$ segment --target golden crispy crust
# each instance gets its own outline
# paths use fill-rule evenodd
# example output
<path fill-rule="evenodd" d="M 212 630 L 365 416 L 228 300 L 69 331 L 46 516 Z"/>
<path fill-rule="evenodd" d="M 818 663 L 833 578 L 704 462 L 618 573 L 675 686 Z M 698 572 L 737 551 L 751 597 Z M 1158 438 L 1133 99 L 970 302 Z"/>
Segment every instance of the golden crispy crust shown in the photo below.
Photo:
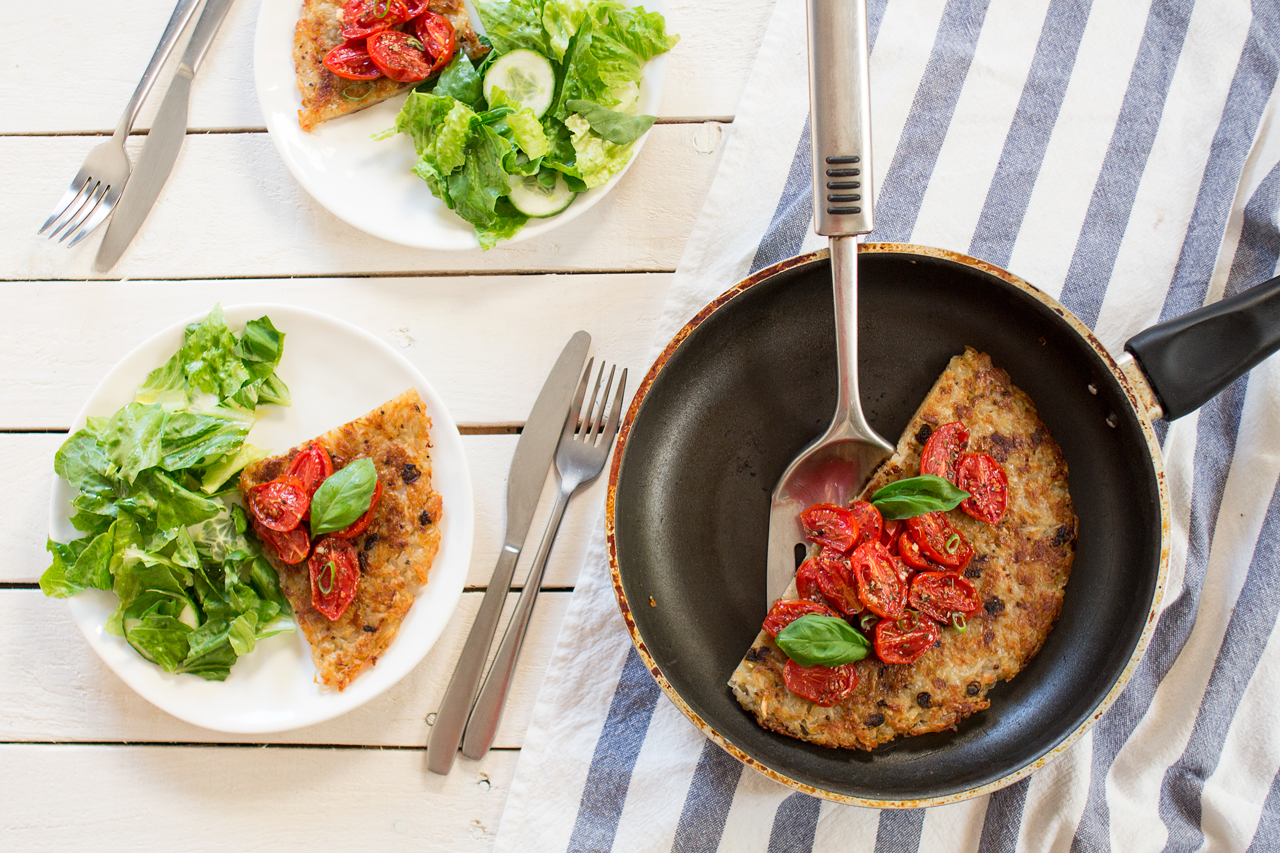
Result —
<path fill-rule="evenodd" d="M 729 680 L 737 699 L 765 728 L 829 747 L 871 749 L 896 737 L 954 728 L 961 719 L 990 705 L 985 695 L 997 680 L 1008 680 L 1022 670 L 1038 652 L 1058 616 L 1075 551 L 1077 523 L 1068 491 L 1065 459 L 1029 400 L 987 356 L 967 348 L 964 354 L 953 358 L 907 427 L 893 455 L 869 482 L 866 495 L 890 482 L 918 474 L 921 448 L 935 426 L 959 420 L 970 429 L 970 450 L 989 454 L 1002 463 L 1009 478 L 1009 502 L 1004 518 L 994 527 L 955 510 L 947 515 L 977 551 L 965 572 L 985 604 L 963 632 L 945 626 L 941 641 L 911 665 L 886 665 L 871 656 L 856 664 L 859 680 L 855 693 L 830 708 L 819 707 L 787 691 L 781 676 L 787 657 L 763 630 Z M 794 583 L 783 597 L 796 598 Z"/>
<path fill-rule="evenodd" d="M 364 416 L 315 438 L 330 453 L 337 471 L 360 457 L 373 460 L 384 490 L 367 532 L 354 540 L 362 572 L 355 598 L 338 620 L 331 621 L 312 607 L 308 564 L 289 565 L 280 561 L 269 546 L 263 550 L 277 571 L 299 627 L 310 644 L 319 679 L 326 686 L 343 690 L 366 664 L 373 664 L 391 642 L 414 600 L 414 590 L 427 582 L 429 571 L 440 544 L 441 497 L 433 490 L 429 435 L 430 421 L 417 391 L 412 389 Z M 278 477 L 309 441 L 283 454 L 248 466 L 240 477 L 241 492 Z"/>
<path fill-rule="evenodd" d="M 339 0 L 304 0 L 300 17 L 295 29 L 293 57 L 303 107 L 299 112 L 299 127 L 309 132 L 320 123 L 365 108 L 392 97 L 413 87 L 413 83 L 398 83 L 384 76 L 371 81 L 356 81 L 344 79 L 332 73 L 323 63 L 326 53 L 345 41 L 341 35 L 342 24 L 341 13 L 344 3 Z M 473 31 L 465 5 L 459 0 L 432 0 L 428 9 L 449 19 L 454 26 L 459 40 L 468 56 L 474 59 L 488 52 Z M 343 96 L 346 90 L 354 97 Z"/>

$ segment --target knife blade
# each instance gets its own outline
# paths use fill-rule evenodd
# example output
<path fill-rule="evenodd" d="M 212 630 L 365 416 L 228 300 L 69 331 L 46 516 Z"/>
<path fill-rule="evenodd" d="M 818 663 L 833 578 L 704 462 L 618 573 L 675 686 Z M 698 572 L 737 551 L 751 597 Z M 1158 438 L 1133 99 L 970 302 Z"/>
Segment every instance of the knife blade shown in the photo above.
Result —
<path fill-rule="evenodd" d="M 518 440 L 508 479 L 505 541 L 492 577 L 432 727 L 427 753 L 428 770 L 438 774 L 448 774 L 457 752 L 476 694 L 518 558 L 528 533 L 585 362 L 591 339 L 585 331 L 578 331 L 568 342 L 546 380 Z"/>
<path fill-rule="evenodd" d="M 115 265 L 138 231 L 167 180 L 187 133 L 189 99 L 192 80 L 234 0 L 208 0 L 203 10 L 148 135 L 140 156 L 113 214 L 94 262 L 95 271 L 105 272 Z"/>

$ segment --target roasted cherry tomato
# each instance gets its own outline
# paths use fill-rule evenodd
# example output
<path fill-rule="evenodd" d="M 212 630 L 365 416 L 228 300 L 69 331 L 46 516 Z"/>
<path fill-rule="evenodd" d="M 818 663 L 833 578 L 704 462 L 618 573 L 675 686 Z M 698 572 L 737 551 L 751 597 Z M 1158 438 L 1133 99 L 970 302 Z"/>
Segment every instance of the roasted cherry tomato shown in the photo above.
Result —
<path fill-rule="evenodd" d="M 287 532 L 297 527 L 309 509 L 310 500 L 305 488 L 299 478 L 285 474 L 276 479 L 250 488 L 246 497 L 246 502 L 253 517 L 265 527 L 280 532 Z"/>
<path fill-rule="evenodd" d="M 404 83 L 419 82 L 425 79 L 430 75 L 433 65 L 433 61 L 416 38 L 406 33 L 395 30 L 384 30 L 368 37 L 367 45 L 371 60 L 385 76 L 395 81 Z"/>
<path fill-rule="evenodd" d="M 309 568 L 313 607 L 331 621 L 339 619 L 355 596 L 360 576 L 360 569 L 356 550 L 349 541 L 327 537 L 317 544 L 308 564 Z"/>
<path fill-rule="evenodd" d="M 332 533 L 329 535 L 342 539 L 352 539 L 360 535 L 368 528 L 378 504 L 383 491 L 380 478 L 376 483 L 375 490 L 372 496 L 368 510 L 359 518 L 346 528 Z"/>
<path fill-rule="evenodd" d="M 924 556 L 949 569 L 962 569 L 973 555 L 972 548 L 961 533 L 952 526 L 943 512 L 932 512 L 906 519 L 907 527 Z"/>
<path fill-rule="evenodd" d="M 344 39 L 361 39 L 378 32 L 385 31 L 409 19 L 408 8 L 403 0 L 348 0 L 341 12 L 343 26 L 341 34 Z"/>
<path fill-rule="evenodd" d="M 801 514 L 800 519 L 806 537 L 824 547 L 843 553 L 850 551 L 859 536 L 859 525 L 852 510 L 837 505 L 823 503 L 812 505 Z"/>
<path fill-rule="evenodd" d="M 959 457 L 967 448 L 969 437 L 969 430 L 961 422 L 951 422 L 940 426 L 933 431 L 923 447 L 920 464 L 920 474 L 941 476 L 954 483 L 956 479 L 956 464 Z"/>
<path fill-rule="evenodd" d="M 404 0 L 406 9 L 407 20 L 413 20 L 428 10 L 430 0 Z"/>
<path fill-rule="evenodd" d="M 879 540 L 883 530 L 884 522 L 880 511 L 872 504 L 866 501 L 855 501 L 848 506 L 858 524 L 859 532 L 853 546 L 855 548 L 866 542 Z"/>
<path fill-rule="evenodd" d="M 818 561 L 816 557 L 806 558 L 797 571 L 795 581 L 798 595 L 802 598 L 825 604 L 826 600 L 822 593 L 818 578 L 820 570 Z"/>
<path fill-rule="evenodd" d="M 859 598 L 866 608 L 882 618 L 895 619 L 901 615 L 905 606 L 907 587 L 899 573 L 896 560 L 878 540 L 862 544 L 853 552 L 850 559 Z"/>
<path fill-rule="evenodd" d="M 980 453 L 971 453 L 962 457 L 957 465 L 956 486 L 970 493 L 970 497 L 961 502 L 960 508 L 971 517 L 992 524 L 998 523 L 1006 510 L 1008 493 L 1007 475 L 999 462 L 989 455 Z"/>
<path fill-rule="evenodd" d="M 861 612 L 864 608 L 858 596 L 853 573 L 846 556 L 829 549 L 823 549 L 815 559 L 815 573 L 819 587 L 826 602 L 837 611 L 847 615 L 853 615 Z"/>
<path fill-rule="evenodd" d="M 892 664 L 907 664 L 915 662 L 939 640 L 941 632 L 938 623 L 913 611 L 908 611 L 897 620 L 883 619 L 875 626 L 873 644 L 876 654 L 882 662 Z"/>
<path fill-rule="evenodd" d="M 286 474 L 297 477 L 302 483 L 307 493 L 309 501 L 314 498 L 315 493 L 323 481 L 333 474 L 334 468 L 331 456 L 324 447 L 315 442 L 311 442 L 293 458 L 286 470 Z M 304 519 L 309 516 L 309 510 Z"/>
<path fill-rule="evenodd" d="M 310 555 L 310 540 L 308 531 L 305 525 L 300 524 L 291 531 L 279 532 L 264 526 L 254 517 L 252 521 L 255 532 L 260 540 L 271 547 L 284 563 L 292 565 L 300 563 Z"/>
<path fill-rule="evenodd" d="M 904 530 L 899 539 L 898 553 L 902 560 L 909 566 L 918 570 L 940 569 L 941 567 L 923 555 L 916 541 L 909 530 Z"/>
<path fill-rule="evenodd" d="M 430 11 L 425 11 L 416 17 L 414 24 L 416 34 L 432 61 L 430 73 L 433 74 L 441 70 L 451 62 L 456 49 L 456 32 L 450 21 L 441 15 Z"/>
<path fill-rule="evenodd" d="M 339 77 L 352 80 L 371 80 L 382 76 L 380 71 L 373 63 L 369 56 L 364 40 L 351 40 L 334 48 L 325 55 L 323 62 L 327 69 Z"/>
<path fill-rule="evenodd" d="M 954 623 L 956 613 L 967 619 L 981 609 L 982 603 L 977 591 L 969 581 L 956 572 L 921 572 L 912 577 L 908 599 L 910 606 L 945 624 Z"/>
<path fill-rule="evenodd" d="M 880 537 L 880 541 L 893 553 L 897 553 L 899 535 L 904 528 L 902 521 L 894 518 L 893 520 L 882 520 L 883 525 Z"/>
<path fill-rule="evenodd" d="M 805 599 L 780 599 L 774 603 L 763 623 L 763 630 L 774 638 L 781 630 L 804 615 L 812 615 L 837 616 L 830 608 L 823 604 Z"/>
<path fill-rule="evenodd" d="M 822 666 L 804 667 L 789 659 L 783 670 L 784 683 L 790 691 L 807 700 L 824 707 L 829 707 L 852 693 L 857 686 L 858 680 L 856 669 L 852 663 L 832 667 Z"/>

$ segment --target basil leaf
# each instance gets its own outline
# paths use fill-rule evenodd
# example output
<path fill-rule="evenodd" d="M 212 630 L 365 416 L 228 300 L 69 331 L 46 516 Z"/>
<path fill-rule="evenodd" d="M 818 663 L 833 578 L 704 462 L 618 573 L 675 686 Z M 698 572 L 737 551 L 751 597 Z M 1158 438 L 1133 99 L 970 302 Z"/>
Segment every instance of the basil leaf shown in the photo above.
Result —
<path fill-rule="evenodd" d="M 835 666 L 862 659 L 870 652 L 871 643 L 846 621 L 835 617 L 808 614 L 787 625 L 776 637 L 777 645 L 793 660 L 805 667 L 818 665 Z"/>
<path fill-rule="evenodd" d="M 944 478 L 934 475 L 924 475 L 897 481 L 877 490 L 871 497 L 871 502 L 886 520 L 904 519 L 938 511 L 945 511 L 953 509 L 970 496 L 968 492 L 960 489 Z"/>
<path fill-rule="evenodd" d="M 354 522 L 369 509 L 377 481 L 377 472 L 372 461 L 366 458 L 355 461 L 327 478 L 316 491 L 311 504 L 311 534 L 315 536 L 343 529 Z"/>
<path fill-rule="evenodd" d="M 613 110 L 588 100 L 575 99 L 566 101 L 568 108 L 584 117 L 593 131 L 605 139 L 619 145 L 627 145 L 635 141 L 655 123 L 655 117 L 648 115 L 631 115 Z"/>

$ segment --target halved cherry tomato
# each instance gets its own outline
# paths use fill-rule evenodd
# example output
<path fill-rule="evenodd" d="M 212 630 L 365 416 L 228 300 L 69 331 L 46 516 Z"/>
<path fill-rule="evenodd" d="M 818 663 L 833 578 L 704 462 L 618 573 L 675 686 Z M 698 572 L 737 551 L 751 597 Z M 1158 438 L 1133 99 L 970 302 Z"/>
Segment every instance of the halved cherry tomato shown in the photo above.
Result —
<path fill-rule="evenodd" d="M 310 442 L 307 447 L 296 455 L 286 470 L 286 474 L 297 477 L 302 483 L 307 493 L 309 501 L 314 498 L 315 493 L 323 481 L 333 474 L 334 468 L 331 456 L 325 448 L 316 442 Z"/>
<path fill-rule="evenodd" d="M 916 613 L 909 611 L 897 620 L 881 620 L 875 627 L 873 645 L 876 654 L 882 662 L 892 664 L 910 664 L 922 657 L 940 638 L 941 632 L 937 623 Z"/>
<path fill-rule="evenodd" d="M 800 519 L 806 538 L 841 553 L 849 552 L 859 536 L 859 524 L 853 512 L 849 509 L 834 504 L 822 503 L 812 505 L 801 513 Z"/>
<path fill-rule="evenodd" d="M 918 570 L 940 569 L 941 567 L 924 556 L 912 534 L 907 530 L 902 533 L 899 539 L 898 553 L 902 560 L 911 567 Z"/>
<path fill-rule="evenodd" d="M 860 545 L 850 557 L 859 599 L 873 613 L 887 619 L 896 619 L 901 615 L 905 606 L 907 587 L 899 573 L 895 559 L 878 540 Z"/>
<path fill-rule="evenodd" d="M 368 527 L 373 517 L 383 491 L 382 483 L 380 479 L 376 482 L 375 490 L 371 498 L 369 507 L 363 515 L 350 525 L 338 531 L 333 532 L 329 535 L 341 539 L 352 539 L 363 533 Z"/>
<path fill-rule="evenodd" d="M 406 8 L 407 20 L 413 20 L 428 10 L 430 0 L 404 0 Z"/>
<path fill-rule="evenodd" d="M 837 616 L 830 608 L 823 604 L 805 599 L 780 599 L 774 603 L 763 623 L 763 630 L 774 638 L 781 630 L 804 615 L 812 615 Z"/>
<path fill-rule="evenodd" d="M 880 541 L 893 553 L 897 553 L 899 535 L 904 526 L 901 520 L 894 519 L 892 520 L 884 520 L 880 537 Z"/>
<path fill-rule="evenodd" d="M 972 584 L 957 572 L 920 572 L 912 578 L 908 599 L 909 605 L 945 624 L 952 623 L 955 614 L 961 614 L 967 618 L 978 612 L 982 605 L 981 599 Z"/>
<path fill-rule="evenodd" d="M 852 693 L 857 686 L 858 680 L 856 669 L 853 664 L 849 663 L 834 667 L 821 666 L 804 667 L 792 660 L 788 660 L 783 671 L 784 682 L 790 691 L 807 700 L 824 707 L 829 707 Z"/>
<path fill-rule="evenodd" d="M 951 422 L 940 426 L 931 434 L 922 451 L 920 465 L 920 474 L 941 476 L 954 483 L 956 479 L 956 462 L 967 447 L 969 438 L 969 430 L 961 422 Z"/>
<path fill-rule="evenodd" d="M 456 34 L 454 26 L 443 16 L 430 11 L 425 11 L 416 17 L 414 24 L 416 34 L 432 61 L 430 74 L 441 70 L 451 62 L 456 49 Z"/>
<path fill-rule="evenodd" d="M 973 550 L 960 532 L 954 528 L 943 512 L 933 512 L 906 519 L 907 527 L 924 556 L 950 569 L 961 569 L 973 555 Z"/>
<path fill-rule="evenodd" d="M 819 587 L 826 602 L 837 611 L 847 615 L 855 615 L 864 609 L 858 595 L 853 573 L 846 556 L 829 549 L 823 549 L 815 559 L 816 565 L 814 571 Z"/>
<path fill-rule="evenodd" d="M 296 477 L 286 474 L 271 481 L 251 487 L 246 496 L 246 502 L 251 513 L 264 527 L 280 532 L 286 532 L 296 528 L 309 508 L 310 499 L 301 481 Z"/>
<path fill-rule="evenodd" d="M 426 79 L 432 71 L 433 61 L 422 46 L 421 42 L 409 34 L 395 30 L 386 30 L 370 35 L 366 41 L 371 60 L 385 76 L 395 81 L 404 83 L 419 82 Z"/>
<path fill-rule="evenodd" d="M 822 593 L 818 578 L 819 571 L 817 557 L 806 558 L 797 571 L 795 581 L 798 595 L 802 598 L 825 604 L 825 598 Z"/>
<path fill-rule="evenodd" d="M 317 544 L 308 564 L 310 577 L 313 607 L 331 621 L 339 619 L 356 595 L 360 572 L 356 549 L 349 541 L 326 537 Z"/>
<path fill-rule="evenodd" d="M 858 524 L 859 532 L 853 546 L 855 548 L 866 542 L 880 539 L 884 524 L 883 518 L 879 510 L 872 504 L 866 501 L 855 501 L 848 506 Z"/>
<path fill-rule="evenodd" d="M 292 565 L 300 563 L 310 555 L 310 537 L 306 527 L 300 524 L 291 531 L 279 532 L 263 526 L 257 519 L 251 519 L 255 532 L 260 540 L 271 547 L 284 563 Z"/>
<path fill-rule="evenodd" d="M 408 8 L 403 0 L 348 0 L 341 12 L 343 26 L 341 34 L 344 39 L 358 39 L 365 38 L 375 33 L 388 30 L 392 27 L 409 20 Z"/>
<path fill-rule="evenodd" d="M 325 55 L 323 62 L 327 69 L 339 77 L 352 80 L 371 80 L 382 76 L 381 72 L 373 63 L 369 56 L 365 43 L 363 39 L 349 41 L 335 47 Z"/>
<path fill-rule="evenodd" d="M 971 517 L 992 524 L 998 523 L 1006 510 L 1008 491 L 1007 475 L 999 462 L 989 455 L 980 453 L 971 453 L 962 457 L 957 465 L 956 486 L 970 493 L 970 497 L 961 502 L 960 508 Z"/>

